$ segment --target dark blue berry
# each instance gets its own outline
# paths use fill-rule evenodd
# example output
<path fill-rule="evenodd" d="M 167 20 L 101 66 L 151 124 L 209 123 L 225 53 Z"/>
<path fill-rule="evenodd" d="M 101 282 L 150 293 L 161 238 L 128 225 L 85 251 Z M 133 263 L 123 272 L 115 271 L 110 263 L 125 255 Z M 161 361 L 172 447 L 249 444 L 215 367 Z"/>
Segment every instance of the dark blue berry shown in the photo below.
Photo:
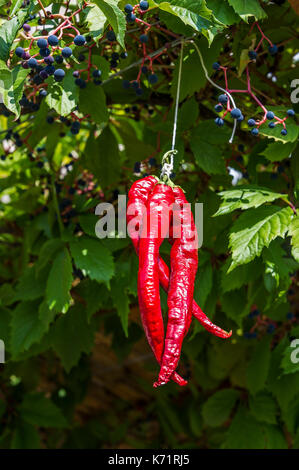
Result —
<path fill-rule="evenodd" d="M 255 60 L 257 58 L 257 54 L 256 51 L 252 50 L 251 49 L 248 53 L 249 58 L 253 60 Z"/>
<path fill-rule="evenodd" d="M 138 81 L 133 81 L 131 84 L 132 88 L 136 89 L 135 90 L 139 88 L 139 84 Z"/>
<path fill-rule="evenodd" d="M 136 95 L 139 96 L 143 95 L 144 91 L 142 88 L 137 88 L 136 91 Z"/>
<path fill-rule="evenodd" d="M 31 29 L 30 25 L 25 23 L 23 26 L 23 30 L 26 32 L 29 32 Z"/>
<path fill-rule="evenodd" d="M 52 46 L 57 46 L 59 42 L 59 40 L 57 36 L 55 35 L 50 35 L 48 38 L 48 44 Z"/>
<path fill-rule="evenodd" d="M 222 127 L 224 124 L 224 120 L 222 118 L 218 117 L 217 117 L 214 122 L 215 122 L 216 125 L 220 127 Z"/>
<path fill-rule="evenodd" d="M 215 70 L 219 70 L 220 68 L 220 64 L 218 62 L 214 62 L 212 66 L 213 69 Z"/>
<path fill-rule="evenodd" d="M 120 55 L 121 59 L 126 59 L 128 57 L 128 53 L 124 51 L 124 53 L 123 51 Z"/>
<path fill-rule="evenodd" d="M 120 60 L 119 59 L 119 54 L 117 52 L 113 52 L 111 56 L 112 59 L 116 61 Z"/>
<path fill-rule="evenodd" d="M 142 0 L 141 0 L 139 4 L 140 9 L 144 11 L 148 10 L 149 6 L 149 5 L 148 1 Z"/>
<path fill-rule="evenodd" d="M 86 40 L 84 36 L 82 35 L 79 35 L 75 36 L 74 40 L 74 44 L 77 46 L 83 46 L 86 42 Z"/>
<path fill-rule="evenodd" d="M 47 65 L 45 68 L 45 72 L 49 75 L 53 75 L 55 71 L 55 67 L 52 65 Z"/>
<path fill-rule="evenodd" d="M 117 67 L 118 63 L 116 60 L 111 60 L 110 63 L 111 68 L 113 69 Z"/>
<path fill-rule="evenodd" d="M 22 47 L 18 47 L 15 49 L 15 53 L 18 57 L 22 58 L 23 53 L 25 52 L 23 48 Z"/>
<path fill-rule="evenodd" d="M 69 58 L 72 54 L 72 49 L 68 47 L 66 47 L 62 49 L 61 53 L 64 58 Z"/>
<path fill-rule="evenodd" d="M 136 16 L 132 13 L 130 13 L 126 15 L 126 19 L 128 23 L 134 23 L 136 19 Z"/>
<path fill-rule="evenodd" d="M 96 86 L 103 84 L 102 83 L 102 81 L 97 79 L 93 79 L 95 80 L 93 81 Z"/>
<path fill-rule="evenodd" d="M 270 51 L 268 52 L 272 55 L 274 55 L 278 52 L 278 48 L 274 43 L 271 47 L 270 45 L 268 49 Z"/>
<path fill-rule="evenodd" d="M 73 73 L 73 77 L 76 78 L 80 77 L 80 75 L 79 71 L 74 71 Z"/>
<path fill-rule="evenodd" d="M 29 52 L 25 51 L 24 51 L 22 55 L 22 59 L 27 60 L 31 57 L 30 56 Z"/>
<path fill-rule="evenodd" d="M 56 55 L 54 58 L 56 63 L 61 64 L 63 63 L 63 57 L 60 55 Z"/>
<path fill-rule="evenodd" d="M 142 66 L 141 68 L 141 72 L 145 74 L 148 72 L 148 67 L 146 66 Z"/>
<path fill-rule="evenodd" d="M 114 32 L 114 31 L 111 30 L 107 32 L 106 37 L 108 40 L 108 41 L 112 42 L 116 40 L 116 36 Z"/>
<path fill-rule="evenodd" d="M 258 128 L 254 128 L 251 130 L 251 134 L 254 136 L 257 136 L 259 133 L 259 129 Z"/>
<path fill-rule="evenodd" d="M 287 129 L 282 129 L 281 131 L 281 135 L 285 136 L 286 134 L 287 136 Z"/>
<path fill-rule="evenodd" d="M 141 167 L 141 166 L 140 162 L 135 162 L 134 167 L 134 173 L 140 173 Z"/>
<path fill-rule="evenodd" d="M 43 71 L 39 72 L 39 76 L 44 80 L 48 78 L 48 74 L 47 74 L 46 70 L 41 70 Z"/>
<path fill-rule="evenodd" d="M 277 168 L 278 173 L 283 173 L 284 172 L 284 168 L 283 165 L 279 165 Z"/>
<path fill-rule="evenodd" d="M 49 56 L 50 54 L 50 50 L 47 48 L 43 49 L 45 48 L 39 50 L 39 52 L 40 56 L 45 57 Z"/>
<path fill-rule="evenodd" d="M 37 44 L 38 48 L 43 49 L 47 48 L 48 44 L 47 40 L 43 38 L 41 38 L 37 40 Z"/>
<path fill-rule="evenodd" d="M 28 60 L 28 64 L 31 69 L 35 69 L 36 66 L 37 68 L 37 61 L 34 57 L 30 57 L 32 58 Z"/>
<path fill-rule="evenodd" d="M 256 125 L 256 121 L 255 120 L 251 118 L 250 120 L 249 118 L 248 122 L 247 120 L 248 126 L 253 127 Z"/>
<path fill-rule="evenodd" d="M 133 10 L 133 6 L 130 4 L 126 4 L 124 8 L 124 11 L 127 13 L 131 13 Z"/>
<path fill-rule="evenodd" d="M 268 334 L 272 334 L 275 330 L 276 328 L 274 324 L 269 324 L 267 328 L 267 332 Z"/>
<path fill-rule="evenodd" d="M 242 115 L 238 118 L 237 119 L 238 122 L 242 122 L 244 120 L 244 116 L 241 114 Z"/>
<path fill-rule="evenodd" d="M 131 86 L 131 84 L 129 80 L 123 80 L 122 85 L 124 89 L 129 89 Z"/>
<path fill-rule="evenodd" d="M 228 96 L 226 94 L 222 94 L 220 95 L 219 95 L 218 99 L 219 103 L 223 104 L 227 104 L 228 100 Z"/>
<path fill-rule="evenodd" d="M 266 117 L 269 121 L 270 120 L 274 119 L 275 115 L 272 111 L 268 111 L 266 115 Z"/>
<path fill-rule="evenodd" d="M 94 78 L 99 78 L 101 76 L 102 72 L 99 70 L 94 70 L 92 74 Z"/>
<path fill-rule="evenodd" d="M 53 64 L 54 62 L 54 58 L 52 56 L 48 56 L 44 58 L 44 62 L 49 65 Z"/>
<path fill-rule="evenodd" d="M 242 156 L 240 155 L 236 157 L 236 161 L 237 161 L 242 164 L 244 163 L 244 160 Z"/>
<path fill-rule="evenodd" d="M 6 160 L 6 155 L 2 154 L 4 155 L 1 155 L 1 160 L 4 161 Z"/>
<path fill-rule="evenodd" d="M 62 69 L 57 69 L 56 71 L 55 69 L 54 75 L 54 79 L 57 81 L 62 81 L 65 75 L 65 71 Z"/>
<path fill-rule="evenodd" d="M 223 106 L 220 104 L 216 104 L 214 108 L 217 113 L 221 112 L 223 110 Z"/>
<path fill-rule="evenodd" d="M 46 97 L 47 95 L 47 91 L 45 89 L 41 89 L 39 92 L 39 95 L 42 97 Z"/>
<path fill-rule="evenodd" d="M 287 111 L 287 115 L 291 117 L 295 116 L 295 111 L 293 109 L 290 109 Z"/>
<path fill-rule="evenodd" d="M 234 108 L 233 110 L 232 108 L 231 114 L 230 112 L 232 118 L 237 119 L 241 117 L 242 115 L 242 113 L 240 109 L 238 108 Z"/>
<path fill-rule="evenodd" d="M 150 84 L 156 84 L 158 81 L 158 76 L 155 74 L 153 73 L 148 76 L 148 80 Z"/>
<path fill-rule="evenodd" d="M 140 39 L 139 37 L 141 43 L 147 43 L 149 38 L 148 39 L 148 35 L 144 34 L 140 35 Z"/>
<path fill-rule="evenodd" d="M 75 84 L 80 87 L 80 88 L 84 86 L 85 81 L 81 78 L 77 78 L 75 81 Z"/>
<path fill-rule="evenodd" d="M 268 125 L 268 127 L 272 129 L 273 128 L 275 128 L 275 123 L 274 122 L 270 122 Z"/>
<path fill-rule="evenodd" d="M 53 116 L 48 116 L 47 119 L 48 124 L 52 124 L 54 121 L 54 120 Z"/>

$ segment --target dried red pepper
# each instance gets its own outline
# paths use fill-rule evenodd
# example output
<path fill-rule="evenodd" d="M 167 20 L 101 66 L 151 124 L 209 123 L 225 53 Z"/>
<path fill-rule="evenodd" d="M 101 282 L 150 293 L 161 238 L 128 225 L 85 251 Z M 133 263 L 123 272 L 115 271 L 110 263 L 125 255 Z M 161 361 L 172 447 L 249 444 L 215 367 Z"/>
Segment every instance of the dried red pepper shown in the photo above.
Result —
<path fill-rule="evenodd" d="M 176 187 L 172 189 L 175 197 L 175 203 L 177 210 L 174 214 L 180 233 L 176 234 L 171 251 L 171 273 L 168 294 L 168 322 L 161 368 L 158 380 L 154 385 L 156 387 L 164 384 L 168 382 L 171 375 L 176 368 L 180 357 L 183 339 L 189 328 L 191 322 L 194 285 L 198 262 L 198 249 L 197 232 L 190 207 L 181 188 Z"/>
<path fill-rule="evenodd" d="M 138 224 L 141 222 L 143 211 L 147 203 L 148 197 L 149 194 L 157 182 L 156 178 L 152 176 L 148 176 L 135 182 L 132 186 L 129 192 L 128 207 L 132 207 L 130 213 L 127 213 L 127 224 L 129 228 L 132 218 L 136 224 L 136 230 L 132 229 L 128 231 L 138 256 L 139 246 Z M 216 325 L 209 319 L 193 299 L 192 310 L 193 315 L 205 329 L 214 335 L 225 339 L 231 336 L 232 332 L 227 332 Z M 159 271 L 159 280 L 163 289 L 167 294 L 169 286 L 169 280 L 170 274 L 168 266 L 160 256 L 158 263 Z"/>
<path fill-rule="evenodd" d="M 138 214 L 136 222 L 140 224 L 140 218 L 142 214 L 147 223 L 143 225 L 148 227 L 148 233 L 144 233 L 140 240 L 138 249 L 137 234 L 132 232 L 134 245 L 139 256 L 138 291 L 139 303 L 142 322 L 149 343 L 159 364 L 161 363 L 162 355 L 164 347 L 164 326 L 160 303 L 158 262 L 159 252 L 159 248 L 163 240 L 162 226 L 165 220 L 165 216 L 171 208 L 174 200 L 171 188 L 165 185 L 158 184 L 154 181 L 155 186 L 148 198 L 147 212 L 143 213 L 145 208 L 140 197 L 136 202 L 134 209 Z M 172 378 L 175 382 L 182 386 L 188 383 L 173 370 Z M 140 196 L 144 196 L 144 188 L 148 189 L 153 181 L 147 180 L 145 185 L 141 189 Z M 129 195 L 129 203 L 133 201 L 133 197 L 136 187 Z M 127 219 L 132 217 L 132 214 L 127 216 Z"/>

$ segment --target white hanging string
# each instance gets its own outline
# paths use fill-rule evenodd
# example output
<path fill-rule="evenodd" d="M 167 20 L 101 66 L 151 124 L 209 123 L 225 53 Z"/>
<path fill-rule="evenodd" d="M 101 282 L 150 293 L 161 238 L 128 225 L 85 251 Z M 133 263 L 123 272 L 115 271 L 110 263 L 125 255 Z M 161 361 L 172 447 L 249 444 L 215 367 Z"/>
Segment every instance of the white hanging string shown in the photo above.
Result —
<path fill-rule="evenodd" d="M 199 48 L 196 43 L 192 40 L 186 40 L 186 42 L 192 43 L 196 50 L 199 56 L 200 60 L 206 79 L 216 88 L 220 90 L 226 94 L 229 98 L 233 104 L 233 108 L 236 108 L 235 102 L 231 94 L 226 90 L 215 83 L 209 76 L 203 60 L 202 55 Z M 234 122 L 232 134 L 229 140 L 229 143 L 232 143 L 236 130 L 237 125 L 237 121 L 238 120 L 234 119 Z"/>
<path fill-rule="evenodd" d="M 177 131 L 178 111 L 179 107 L 180 95 L 181 82 L 182 72 L 183 54 L 184 44 L 184 38 L 181 43 L 181 48 L 179 64 L 178 77 L 175 106 L 174 119 L 172 138 L 171 150 L 164 155 L 162 159 L 162 163 L 161 178 L 165 177 L 169 179 L 173 171 L 174 163 L 174 155 L 177 154 L 177 150 L 175 150 L 176 137 Z"/>

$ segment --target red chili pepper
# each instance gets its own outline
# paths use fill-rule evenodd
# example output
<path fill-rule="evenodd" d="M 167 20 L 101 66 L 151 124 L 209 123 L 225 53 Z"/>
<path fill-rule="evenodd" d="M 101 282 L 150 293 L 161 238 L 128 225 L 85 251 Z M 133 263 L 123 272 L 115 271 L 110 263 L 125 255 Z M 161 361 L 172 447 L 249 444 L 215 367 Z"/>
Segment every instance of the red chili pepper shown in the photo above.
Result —
<path fill-rule="evenodd" d="M 129 223 L 134 217 L 136 222 L 137 227 L 128 231 L 131 238 L 138 256 L 139 235 L 138 234 L 138 224 L 140 224 L 145 206 L 147 204 L 148 196 L 151 191 L 157 182 L 157 179 L 152 176 L 148 176 L 135 182 L 130 189 L 129 193 L 128 208 L 132 205 L 130 214 L 127 213 L 127 225 L 130 227 Z M 193 315 L 205 329 L 214 335 L 225 339 L 231 336 L 232 332 L 227 332 L 211 322 L 211 321 L 193 299 L 192 313 Z M 168 293 L 170 272 L 168 266 L 160 256 L 159 258 L 159 278 L 161 286 L 166 293 Z"/>
<path fill-rule="evenodd" d="M 135 183 L 130 190 L 127 215 L 127 224 L 135 217 L 136 226 L 140 226 L 142 217 L 146 217 L 147 225 L 151 230 L 146 238 L 141 238 L 139 243 L 139 236 L 137 232 L 133 230 L 129 230 L 137 254 L 140 253 L 139 258 L 138 293 L 141 317 L 144 329 L 149 343 L 159 364 L 161 363 L 162 356 L 164 345 L 164 327 L 162 314 L 160 304 L 158 263 L 159 248 L 163 240 L 161 229 L 162 222 L 165 217 L 164 209 L 168 214 L 168 210 L 172 205 L 173 201 L 173 197 L 171 189 L 165 185 L 157 185 L 149 197 L 148 194 L 158 181 L 152 177 L 148 178 Z M 188 383 L 174 371 L 171 377 L 175 382 L 182 386 Z M 146 199 L 149 199 L 148 204 L 148 211 L 144 214 Z M 151 214 L 157 213 L 157 218 L 152 220 Z"/>
<path fill-rule="evenodd" d="M 168 322 L 161 368 L 158 380 L 153 386 L 156 387 L 167 383 L 178 364 L 181 352 L 183 339 L 189 328 L 192 315 L 192 308 L 194 285 L 198 262 L 197 237 L 197 233 L 190 207 L 185 197 L 184 192 L 177 187 L 172 190 L 175 197 L 175 203 L 178 207 L 177 218 L 178 226 L 180 230 L 179 238 L 175 238 L 171 251 L 171 273 L 168 294 Z"/>

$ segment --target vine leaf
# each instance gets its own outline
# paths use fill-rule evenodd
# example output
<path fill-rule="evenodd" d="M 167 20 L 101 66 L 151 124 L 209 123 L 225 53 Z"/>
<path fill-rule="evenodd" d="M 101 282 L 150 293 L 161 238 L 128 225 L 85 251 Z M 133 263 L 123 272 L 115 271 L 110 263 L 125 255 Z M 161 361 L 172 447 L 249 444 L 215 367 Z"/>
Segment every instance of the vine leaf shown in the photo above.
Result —
<path fill-rule="evenodd" d="M 124 40 L 126 29 L 126 23 L 125 16 L 118 6 L 118 0 L 96 0 L 94 1 L 102 11 L 107 18 L 108 22 L 112 27 L 115 33 L 117 39 L 121 46 L 125 49 L 125 45 Z"/>
<path fill-rule="evenodd" d="M 228 419 L 231 412 L 241 392 L 233 389 L 223 389 L 218 391 L 213 395 L 204 403 L 202 411 L 205 422 L 210 426 L 216 427 L 224 423 Z"/>
<path fill-rule="evenodd" d="M 241 264 L 246 264 L 261 254 L 263 248 L 269 246 L 270 242 L 279 236 L 284 237 L 287 231 L 292 218 L 293 213 L 290 207 L 281 209 L 279 206 L 266 206 L 255 209 L 249 210 L 242 214 L 234 224 L 231 231 L 229 242 L 229 246 L 232 252 L 232 262 L 228 271 L 232 271 L 235 267 Z"/>
<path fill-rule="evenodd" d="M 13 70 L 9 70 L 4 62 L 0 60 L 0 94 L 6 107 L 13 113 L 15 114 L 17 118 L 19 117 L 21 108 L 19 101 L 22 97 L 24 85 L 26 78 L 29 72 L 29 70 L 24 69 L 20 66 L 16 66 Z M 1 51 L 1 45 L 0 48 Z"/>
<path fill-rule="evenodd" d="M 74 259 L 76 266 L 83 271 L 84 274 L 89 276 L 93 280 L 100 282 L 104 282 L 108 283 L 114 274 L 114 265 L 113 258 L 109 250 L 103 246 L 100 240 L 92 239 L 88 237 L 81 237 L 79 240 L 70 242 L 71 253 Z"/>
<path fill-rule="evenodd" d="M 71 287 L 73 278 L 72 273 L 72 265 L 70 256 L 66 248 L 65 248 L 57 254 L 55 258 L 48 278 L 46 290 L 46 300 L 50 310 L 65 313 L 68 309 L 71 301 L 71 297 L 69 292 Z"/>
<path fill-rule="evenodd" d="M 292 254 L 295 259 L 295 260 L 299 262 L 299 216 L 296 216 L 292 221 L 289 228 L 288 235 L 291 236 Z"/>
<path fill-rule="evenodd" d="M 3 23 L 0 27 L 0 60 L 7 61 L 9 57 L 10 50 L 12 46 L 13 42 L 27 15 L 27 10 L 23 9 L 24 10 L 20 10 L 16 16 L 10 20 Z"/>
<path fill-rule="evenodd" d="M 46 102 L 50 108 L 53 108 L 59 115 L 63 116 L 67 116 L 74 110 L 78 103 L 78 88 L 75 84 L 74 77 L 73 79 L 72 70 L 66 73 L 65 77 L 62 82 L 55 82 L 52 78 L 52 81 L 50 85 L 48 94 L 46 98 Z"/>
<path fill-rule="evenodd" d="M 267 17 L 266 13 L 265 12 L 261 7 L 258 0 L 228 0 L 228 2 L 233 8 L 238 15 L 246 22 L 248 22 L 249 16 L 253 16 L 257 19 L 263 19 Z"/>
<path fill-rule="evenodd" d="M 279 198 L 288 199 L 286 194 L 277 193 L 267 188 L 256 186 L 258 185 L 251 185 L 249 186 L 245 185 L 243 186 L 238 186 L 238 188 L 226 191 L 219 192 L 218 195 L 222 198 L 222 202 L 219 208 L 213 217 L 230 213 L 238 209 L 245 210 L 251 208 L 256 208 L 267 202 L 271 202 Z"/>

